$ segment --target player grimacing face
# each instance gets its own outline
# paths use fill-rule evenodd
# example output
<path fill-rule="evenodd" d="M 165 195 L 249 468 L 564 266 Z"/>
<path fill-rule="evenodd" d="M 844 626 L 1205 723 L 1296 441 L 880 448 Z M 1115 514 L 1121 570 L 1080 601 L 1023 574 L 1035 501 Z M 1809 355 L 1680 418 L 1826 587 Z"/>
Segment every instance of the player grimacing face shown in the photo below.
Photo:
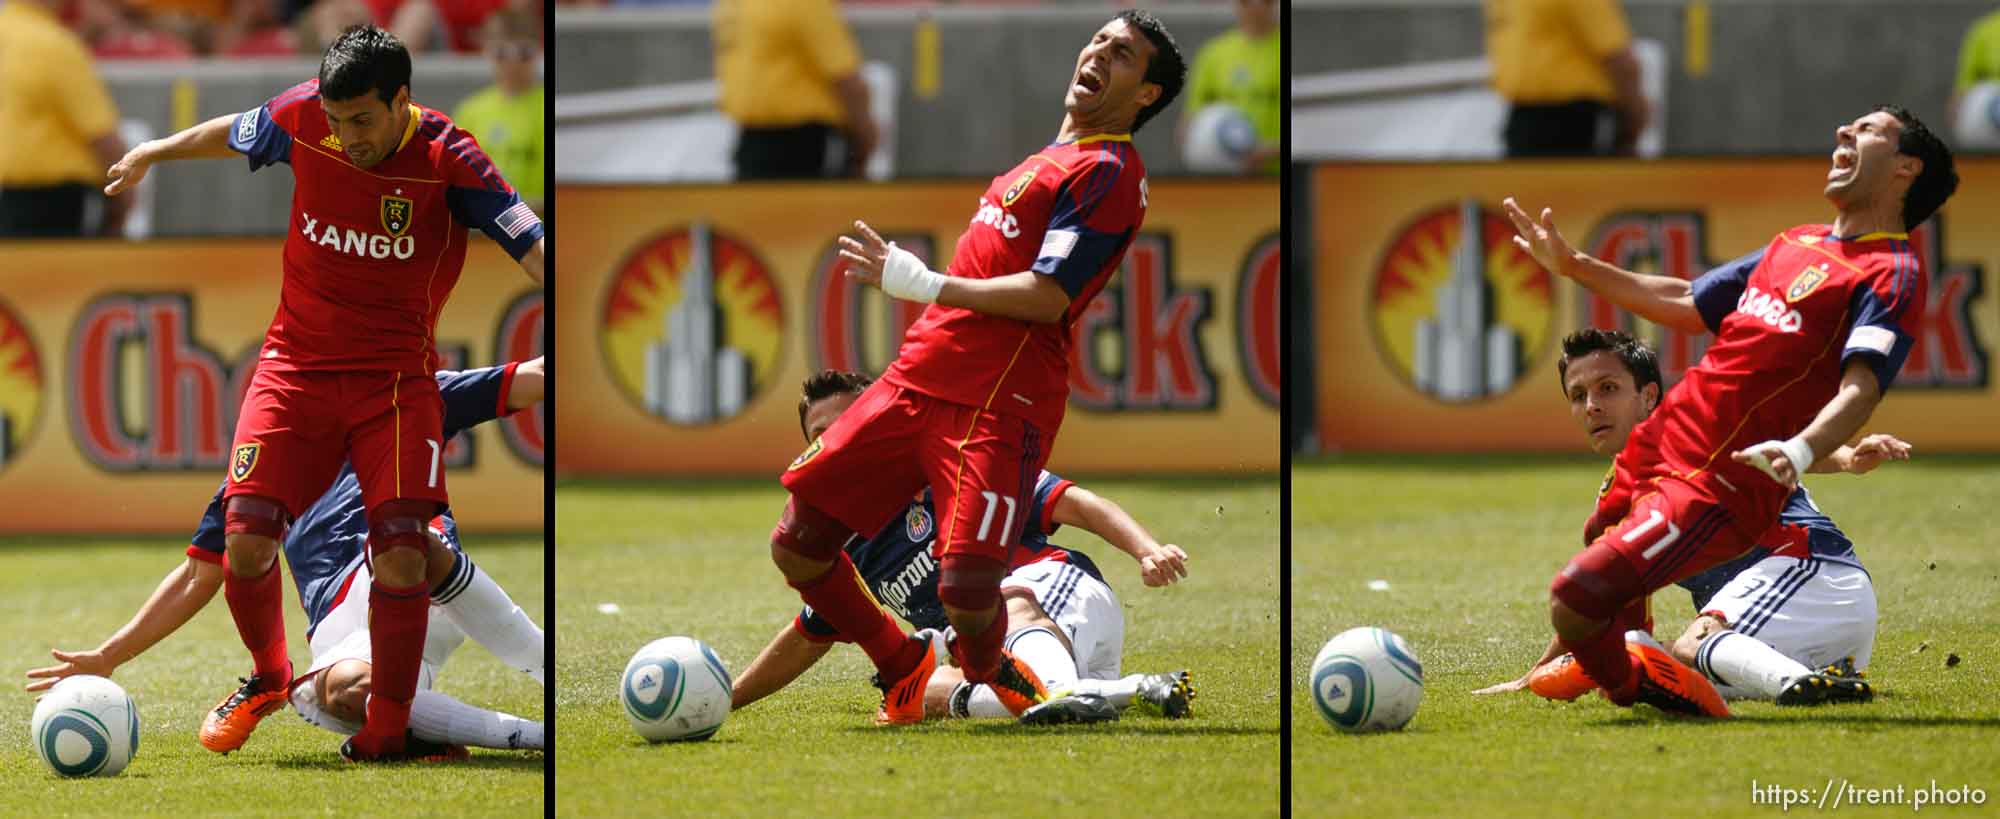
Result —
<path fill-rule="evenodd" d="M 1603 456 L 1614 455 L 1623 448 L 1632 430 L 1658 402 L 1658 385 L 1650 385 L 1643 391 L 1635 388 L 1635 377 L 1613 351 L 1597 350 L 1568 361 L 1564 386 L 1572 418 L 1589 438 L 1592 451 Z"/>
<path fill-rule="evenodd" d="M 400 142 L 407 125 L 409 93 L 406 85 L 399 90 L 392 101 L 385 104 L 373 90 L 348 100 L 321 99 L 321 103 L 330 129 L 354 165 L 365 169 L 378 164 L 393 152 Z"/>
<path fill-rule="evenodd" d="M 1072 82 L 1065 96 L 1065 109 L 1073 123 L 1105 131 L 1127 132 L 1140 110 L 1157 99 L 1162 90 L 1157 84 L 1147 83 L 1143 77 L 1157 51 L 1145 35 L 1122 20 L 1114 19 L 1096 32 L 1089 44 L 1080 52 Z"/>
<path fill-rule="evenodd" d="M 840 393 L 827 396 L 809 405 L 806 415 L 806 438 L 808 442 L 818 439 L 831 424 L 859 397 L 859 393 Z"/>
<path fill-rule="evenodd" d="M 1843 210 L 1871 202 L 1877 197 L 1890 194 L 1893 179 L 1902 176 L 1913 181 L 1921 166 L 1921 160 L 1898 153 L 1902 123 L 1887 111 L 1875 111 L 1836 129 L 1836 145 L 1823 194 Z"/>

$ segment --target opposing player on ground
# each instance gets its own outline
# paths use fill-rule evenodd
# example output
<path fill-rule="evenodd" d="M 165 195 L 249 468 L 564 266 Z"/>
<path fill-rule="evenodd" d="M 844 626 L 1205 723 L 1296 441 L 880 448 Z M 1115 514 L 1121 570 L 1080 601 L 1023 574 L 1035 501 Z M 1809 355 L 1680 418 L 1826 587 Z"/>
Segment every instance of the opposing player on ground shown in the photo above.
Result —
<path fill-rule="evenodd" d="M 1678 582 L 1691 594 L 1697 617 L 1668 649 L 1674 658 L 1705 673 L 1726 699 L 1761 699 L 1789 705 L 1868 700 L 1873 691 L 1858 675 L 1872 655 L 1877 607 L 1871 580 L 1849 540 L 1799 486 L 1789 496 L 1779 522 L 1750 553 Z M 1558 374 L 1572 416 L 1599 455 L 1614 455 L 1623 448 L 1632 430 L 1657 404 L 1663 389 L 1656 352 L 1624 332 L 1586 329 L 1564 338 Z M 1595 687 L 1553 639 L 1548 649 L 1522 678 L 1473 693 L 1497 693 L 1526 689 L 1553 699 L 1574 699 Z M 1909 445 L 1890 435 L 1871 435 L 1816 462 L 1810 472 L 1865 474 L 1887 460 L 1908 458 Z M 1627 640 L 1650 639 L 1650 624 L 1627 633 Z"/>
<path fill-rule="evenodd" d="M 1047 713 L 1029 721 L 1069 721 L 1116 718 L 1118 711 L 1135 704 L 1170 718 L 1187 716 L 1193 691 L 1188 673 L 1119 675 L 1125 626 L 1118 599 L 1087 555 L 1051 544 L 1046 537 L 1065 523 L 1096 533 L 1138 562 L 1146 585 L 1166 586 L 1185 576 L 1186 553 L 1174 544 L 1161 544 L 1116 504 L 1044 471 L 1027 508 L 1029 522 L 1012 556 L 1015 567 L 1001 585 L 1010 625 L 1005 646 L 1053 693 L 1067 693 L 1024 714 Z M 909 504 L 901 518 L 870 538 L 853 537 L 843 549 L 872 595 L 931 641 L 944 642 L 948 624 L 938 597 L 938 564 L 932 553 L 937 528 L 935 512 L 927 496 Z M 779 691 L 818 662 L 836 641 L 848 641 L 809 607 L 781 630 L 733 684 L 732 711 Z M 866 375 L 825 370 L 804 382 L 799 409 L 802 430 L 809 441 L 820 436 L 872 382 Z M 931 677 L 925 699 L 926 717 L 994 717 L 1011 715 L 989 686 L 969 684 L 957 668 L 942 665 Z"/>
<path fill-rule="evenodd" d="M 393 36 L 370 25 L 345 31 L 325 52 L 317 77 L 249 111 L 214 119 L 167 138 L 138 145 L 108 171 L 107 195 L 130 188 L 158 161 L 243 154 L 253 170 L 276 163 L 289 164 L 295 182 L 280 301 L 239 414 L 226 492 L 226 600 L 255 665 L 253 674 L 203 721 L 202 744 L 221 753 L 240 747 L 260 717 L 282 706 L 293 673 L 286 656 L 277 555 L 285 527 L 331 484 L 343 461 L 351 461 L 366 505 L 373 584 L 369 597 L 374 687 L 364 728 L 341 748 L 350 761 L 402 759 L 409 707 L 417 682 L 428 612 L 426 523 L 448 503 L 442 457 L 442 408 L 432 376 L 438 361 L 433 335 L 438 316 L 462 269 L 469 229 L 476 227 L 500 244 L 538 284 L 543 276 L 542 224 L 468 135 L 441 113 L 412 103 L 410 54 Z"/>
<path fill-rule="evenodd" d="M 1585 529 L 1587 545 L 1551 584 L 1551 622 L 1563 645 L 1611 701 L 1624 707 L 1640 701 L 1679 713 L 1726 717 L 1728 710 L 1711 684 L 1655 647 L 1625 641 L 1616 619 L 1652 592 L 1748 552 L 1775 523 L 1800 474 L 1861 430 L 1904 361 L 1924 304 L 1927 280 L 1905 232 L 1929 218 L 1957 186 L 1950 151 L 1917 118 L 1900 108 L 1884 106 L 1840 127 L 1824 194 L 1838 211 L 1833 224 L 1801 225 L 1781 232 L 1766 247 L 1714 269 L 1696 281 L 1629 272 L 1572 249 L 1557 231 L 1548 208 L 1535 220 L 1510 198 L 1503 203 L 1519 234 L 1515 241 L 1545 266 L 1649 320 L 1686 332 L 1714 332 L 1715 342 L 1632 435 L 1614 462 L 1613 480 Z"/>
<path fill-rule="evenodd" d="M 545 684 L 543 631 L 460 549 L 456 523 L 448 510 L 432 521 L 427 533 L 432 597 L 422 671 L 412 705 L 412 758 L 439 759 L 463 756 L 463 746 L 542 749 L 543 724 L 471 706 L 429 689 L 447 658 L 468 635 L 510 666 Z M 366 524 L 359 485 L 351 469 L 344 467 L 334 486 L 311 506 L 287 534 L 285 550 L 308 621 L 307 634 L 313 657 L 310 670 L 294 681 L 289 699 L 310 723 L 351 736 L 363 720 L 372 677 L 366 601 L 372 578 L 365 560 Z M 200 521 L 183 564 L 170 573 L 129 622 L 93 650 L 51 652 L 61 664 L 29 671 L 29 690 L 44 690 L 63 677 L 78 674 L 109 675 L 182 627 L 211 601 L 223 584 L 225 544 L 223 494 L 219 488 Z M 436 374 L 446 409 L 446 440 L 459 431 L 538 403 L 543 393 L 543 360 L 538 358 L 502 366 Z"/>
<path fill-rule="evenodd" d="M 1146 196 L 1144 169 L 1129 137 L 1170 102 L 1184 84 L 1185 66 L 1177 46 L 1156 17 L 1127 10 L 1099 29 L 1079 55 L 1056 140 L 991 182 L 945 273 L 938 273 L 857 221 L 862 240 L 841 237 L 848 273 L 895 298 L 929 303 L 886 373 L 792 463 L 781 480 L 791 495 L 772 537 L 771 555 L 790 586 L 839 633 L 853 637 L 877 668 L 885 697 L 877 724 L 915 723 L 923 718 L 923 692 L 938 661 L 931 642 L 909 636 L 868 596 L 842 546 L 857 532 L 880 532 L 927 486 L 938 512 L 939 599 L 958 636 L 949 649 L 969 680 L 990 685 L 1011 713 L 1019 714 L 1047 696 L 1044 686 L 1001 645 L 1009 629 L 999 586 L 1010 570 L 1009 551 L 1029 522 L 1026 508 L 1066 410 L 1071 325 L 1110 278 L 1143 220 Z"/>

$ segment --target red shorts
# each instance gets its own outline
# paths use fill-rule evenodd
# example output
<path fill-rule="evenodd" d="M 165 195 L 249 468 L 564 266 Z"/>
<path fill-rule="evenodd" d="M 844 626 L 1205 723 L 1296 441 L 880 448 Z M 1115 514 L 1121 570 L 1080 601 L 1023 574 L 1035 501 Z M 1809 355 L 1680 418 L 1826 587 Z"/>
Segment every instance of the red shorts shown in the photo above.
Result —
<path fill-rule="evenodd" d="M 1659 477 L 1637 483 L 1628 512 L 1602 532 L 1584 551 L 1610 550 L 1629 568 L 1647 594 L 1748 552 L 1768 526 L 1748 527 L 1719 502 L 1678 477 Z M 1609 511 L 1600 505 L 1600 518 Z"/>
<path fill-rule="evenodd" d="M 860 535 L 872 536 L 898 517 L 923 488 L 932 490 L 938 533 L 932 554 L 971 553 L 1006 562 L 1027 523 L 1034 487 L 1048 456 L 1048 441 L 1041 431 L 1021 418 L 949 402 L 877 380 L 785 472 L 781 481 L 796 499 L 836 519 Z"/>
<path fill-rule="evenodd" d="M 259 367 L 247 389 L 237 423 L 225 496 L 256 495 L 280 502 L 294 520 L 331 485 L 344 461 L 352 461 L 366 508 L 372 510 L 384 502 L 397 499 L 430 500 L 441 506 L 448 502 L 443 466 L 442 399 L 434 378 L 376 371 L 332 372 L 273 371 Z"/>

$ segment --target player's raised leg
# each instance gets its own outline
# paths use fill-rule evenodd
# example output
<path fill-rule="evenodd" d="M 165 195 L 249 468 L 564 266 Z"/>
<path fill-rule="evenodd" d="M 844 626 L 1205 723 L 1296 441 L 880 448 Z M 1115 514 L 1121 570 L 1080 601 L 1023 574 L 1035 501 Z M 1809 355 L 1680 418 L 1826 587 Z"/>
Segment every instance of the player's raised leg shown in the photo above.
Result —
<path fill-rule="evenodd" d="M 253 661 L 253 673 L 205 716 L 198 736 L 203 747 L 224 754 L 240 748 L 263 717 L 282 708 L 293 673 L 288 657 L 283 614 L 283 578 L 278 566 L 279 543 L 289 522 L 332 481 L 340 466 L 336 429 L 326 418 L 304 411 L 295 398 L 325 379 L 297 372 L 277 373 L 260 367 L 247 390 L 238 421 L 225 495 L 225 555 L 224 596 L 239 634 Z"/>

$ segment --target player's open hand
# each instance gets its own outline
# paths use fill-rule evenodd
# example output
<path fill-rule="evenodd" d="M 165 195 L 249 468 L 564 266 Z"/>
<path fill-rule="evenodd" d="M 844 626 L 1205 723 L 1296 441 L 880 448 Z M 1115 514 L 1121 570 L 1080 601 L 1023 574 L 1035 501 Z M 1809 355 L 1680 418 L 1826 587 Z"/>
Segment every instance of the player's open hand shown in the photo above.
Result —
<path fill-rule="evenodd" d="M 104 188 L 105 196 L 116 196 L 137 186 L 147 172 L 152 163 L 148 143 L 142 143 L 130 150 L 117 162 L 110 167 L 107 172 L 108 183 Z"/>
<path fill-rule="evenodd" d="M 29 670 L 25 676 L 35 680 L 24 687 L 29 691 L 41 691 L 50 688 L 62 678 L 77 675 L 91 675 L 109 677 L 117 665 L 97 651 L 66 652 L 58 649 L 51 649 L 52 656 L 61 662 L 57 665 Z"/>
<path fill-rule="evenodd" d="M 1558 231 L 1553 221 L 1553 209 L 1545 208 L 1541 211 L 1539 223 L 1532 219 L 1511 196 L 1503 200 L 1503 209 L 1516 228 L 1518 234 L 1513 240 L 1515 244 L 1528 253 L 1543 267 L 1553 273 L 1567 277 L 1575 252 Z"/>
<path fill-rule="evenodd" d="M 860 239 L 844 235 L 839 238 L 840 249 L 839 254 L 847 263 L 847 275 L 866 284 L 879 287 L 889 253 L 890 245 L 863 221 L 856 220 L 853 227 L 862 234 Z"/>
<path fill-rule="evenodd" d="M 1139 560 L 1143 581 L 1148 587 L 1161 587 L 1170 585 L 1187 576 L 1186 562 L 1188 558 L 1183 548 L 1173 544 L 1165 544 Z"/>
<path fill-rule="evenodd" d="M 1858 475 L 1868 473 L 1883 463 L 1892 460 L 1909 460 L 1911 445 L 1887 433 L 1870 434 L 1853 446 L 1848 454 L 1845 471 Z"/>
<path fill-rule="evenodd" d="M 1493 685 L 1472 691 L 1472 695 L 1488 695 L 1509 693 L 1528 689 L 1528 678 L 1524 676 L 1514 680 Z"/>

